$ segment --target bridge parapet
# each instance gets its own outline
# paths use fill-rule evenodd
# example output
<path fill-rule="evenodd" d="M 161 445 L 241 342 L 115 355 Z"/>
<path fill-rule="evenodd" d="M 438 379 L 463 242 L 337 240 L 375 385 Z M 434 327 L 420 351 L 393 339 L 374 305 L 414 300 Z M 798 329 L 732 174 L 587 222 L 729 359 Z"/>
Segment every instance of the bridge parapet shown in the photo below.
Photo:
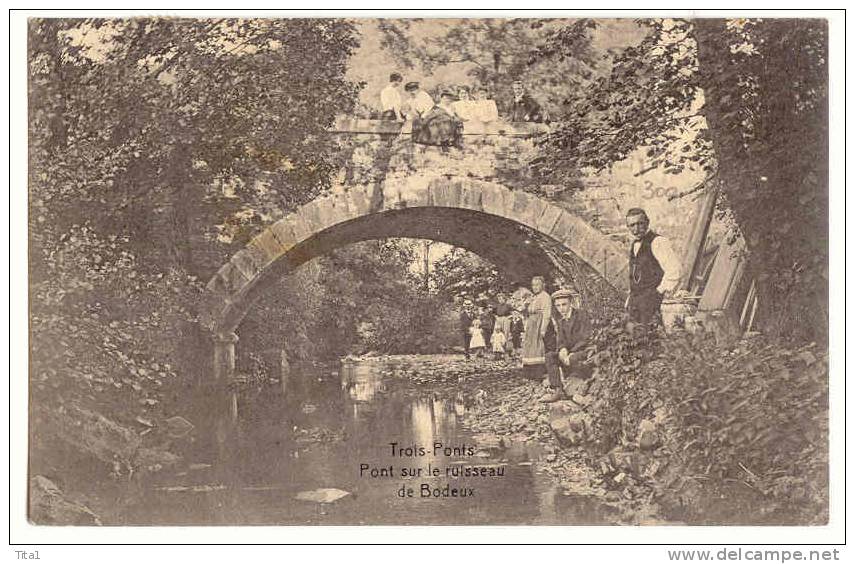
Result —
<path fill-rule="evenodd" d="M 418 191 L 419 186 L 434 179 L 471 180 L 498 183 L 514 191 L 534 192 L 563 209 L 580 217 L 606 237 L 625 248 L 629 245 L 630 238 L 625 226 L 625 213 L 629 208 L 642 207 L 647 211 L 657 232 L 670 237 L 678 251 L 692 252 L 688 244 L 694 228 L 694 220 L 704 205 L 705 191 L 697 189 L 704 181 L 706 172 L 689 168 L 679 175 L 670 174 L 660 168 L 652 168 L 642 148 L 601 172 L 581 171 L 572 186 L 546 185 L 532 175 L 530 163 L 537 153 L 537 137 L 551 131 L 545 124 L 495 122 L 487 124 L 465 123 L 462 148 L 443 148 L 412 143 L 409 127 L 401 122 L 343 118 L 331 129 L 341 137 L 345 151 L 344 166 L 336 189 L 344 192 L 355 186 L 385 185 L 384 193 Z M 391 194 L 393 199 L 407 200 L 406 195 Z"/>
<path fill-rule="evenodd" d="M 479 136 L 487 136 L 524 138 L 549 132 L 549 126 L 541 123 L 496 121 L 487 123 L 475 122 L 464 122 L 464 135 Z M 408 135 L 411 131 L 407 123 L 391 120 L 374 120 L 346 117 L 340 117 L 336 121 L 331 131 L 335 133 L 354 134 L 397 135 L 401 134 Z"/>
<path fill-rule="evenodd" d="M 411 124 L 401 122 L 343 118 L 336 122 L 332 132 L 341 136 L 346 163 L 339 182 L 344 185 L 356 185 L 380 182 L 389 177 L 406 176 L 416 173 L 428 176 L 463 177 L 485 180 L 502 180 L 517 185 L 528 172 L 527 164 L 536 150 L 534 138 L 549 131 L 545 124 L 497 122 L 464 124 L 462 147 L 445 148 L 412 143 Z"/>

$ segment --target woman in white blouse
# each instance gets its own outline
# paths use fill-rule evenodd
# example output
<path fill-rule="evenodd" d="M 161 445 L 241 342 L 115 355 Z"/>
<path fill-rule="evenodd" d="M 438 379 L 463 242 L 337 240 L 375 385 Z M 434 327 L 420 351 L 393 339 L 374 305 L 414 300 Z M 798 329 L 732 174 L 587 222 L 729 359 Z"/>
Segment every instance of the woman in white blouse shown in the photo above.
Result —
<path fill-rule="evenodd" d="M 484 123 L 489 123 L 498 120 L 498 109 L 495 101 L 488 98 L 488 90 L 484 87 L 479 87 L 475 89 L 472 110 L 472 119 Z"/>
<path fill-rule="evenodd" d="M 462 121 L 466 122 L 474 119 L 475 102 L 470 97 L 469 87 L 464 86 L 459 86 L 457 92 L 458 100 L 452 103 L 452 108 L 458 118 Z"/>

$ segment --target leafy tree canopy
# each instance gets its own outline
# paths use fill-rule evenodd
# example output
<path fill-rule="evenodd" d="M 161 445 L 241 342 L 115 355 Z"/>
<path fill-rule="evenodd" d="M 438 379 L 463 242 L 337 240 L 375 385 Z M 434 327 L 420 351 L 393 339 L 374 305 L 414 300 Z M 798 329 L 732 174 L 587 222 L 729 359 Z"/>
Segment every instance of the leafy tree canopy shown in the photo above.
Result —
<path fill-rule="evenodd" d="M 332 156 L 333 142 L 324 132 L 336 114 L 352 108 L 358 87 L 344 79 L 348 56 L 357 45 L 351 24 L 341 20 L 295 19 L 134 19 L 116 20 L 32 20 L 30 27 L 31 76 L 30 86 L 33 169 L 41 174 L 32 183 L 37 218 L 60 229 L 79 218 L 81 208 L 107 232 L 142 236 L 135 242 L 143 246 L 151 218 L 164 207 L 173 210 L 168 227 L 174 238 L 209 234 L 210 227 L 227 219 L 244 223 L 260 222 L 262 213 L 273 208 L 286 210 L 313 197 L 329 183 L 330 175 L 337 167 Z M 190 254 L 185 247 L 166 260 L 187 266 Z M 163 242 L 154 237 L 152 252 Z"/>
<path fill-rule="evenodd" d="M 381 20 L 378 25 L 384 46 L 404 68 L 417 69 L 428 75 L 439 67 L 455 64 L 465 65 L 473 82 L 489 88 L 494 98 L 501 102 L 511 98 L 511 85 L 516 79 L 526 83 L 535 97 L 551 112 L 555 111 L 569 94 L 584 87 L 598 72 L 599 58 L 604 54 L 592 48 L 590 30 L 596 26 L 593 20 L 584 19 L 575 21 L 548 19 L 460 19 L 425 22 L 421 20 Z M 560 51 L 553 47 L 559 43 L 564 47 Z"/>
<path fill-rule="evenodd" d="M 662 167 L 675 175 L 692 166 L 708 172 L 705 185 L 721 191 L 720 203 L 748 244 L 752 269 L 761 290 L 761 304 L 769 331 L 812 339 L 823 339 L 827 325 L 827 209 L 827 26 L 823 20 L 789 19 L 755 20 L 662 20 L 640 20 L 650 31 L 639 45 L 625 48 L 614 59 L 608 75 L 597 77 L 584 92 L 566 105 L 534 165 L 545 175 L 570 179 L 581 169 L 603 170 L 638 150 L 646 150 L 650 168 Z M 550 50 L 573 52 L 574 46 L 557 37 Z"/>

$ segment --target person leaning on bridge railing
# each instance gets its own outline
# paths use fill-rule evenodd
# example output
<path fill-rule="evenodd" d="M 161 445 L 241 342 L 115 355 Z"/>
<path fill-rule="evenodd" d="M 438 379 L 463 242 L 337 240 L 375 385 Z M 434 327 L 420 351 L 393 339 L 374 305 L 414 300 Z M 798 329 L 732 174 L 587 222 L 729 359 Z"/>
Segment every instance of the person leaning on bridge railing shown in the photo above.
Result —
<path fill-rule="evenodd" d="M 512 86 L 513 97 L 507 119 L 512 122 L 526 122 L 541 123 L 545 121 L 545 115 L 540 105 L 532 96 L 527 93 L 523 84 L 521 81 L 515 81 Z"/>
<path fill-rule="evenodd" d="M 457 100 L 452 102 L 451 106 L 457 118 L 464 122 L 468 122 L 474 120 L 474 113 L 475 101 L 471 99 L 469 88 L 462 85 L 457 88 Z"/>
<path fill-rule="evenodd" d="M 451 104 L 457 99 L 453 92 L 447 91 L 440 94 L 440 103 L 421 115 L 421 117 L 414 120 L 412 126 L 412 142 L 420 144 L 438 146 L 445 151 L 450 147 L 461 147 L 463 124 L 457 117 Z"/>
<path fill-rule="evenodd" d="M 489 90 L 485 87 L 481 86 L 474 89 L 474 98 L 472 112 L 472 120 L 483 123 L 491 123 L 497 121 L 499 117 L 498 109 L 495 101 L 489 98 Z"/>
<path fill-rule="evenodd" d="M 428 93 L 421 89 L 419 82 L 412 81 L 406 84 L 404 88 L 407 95 L 404 103 L 402 109 L 404 115 L 407 120 L 415 120 L 422 117 L 434 107 L 435 103 L 432 97 Z"/>
<path fill-rule="evenodd" d="M 390 74 L 389 84 L 381 90 L 380 96 L 381 112 L 381 119 L 386 120 L 403 120 L 404 117 L 402 111 L 403 102 L 401 92 L 401 86 L 403 82 L 403 77 L 397 73 Z"/>
<path fill-rule="evenodd" d="M 466 86 L 458 86 L 457 93 L 458 100 L 452 103 L 452 107 L 457 117 L 466 125 L 491 123 L 497 121 L 499 118 L 498 110 L 495 101 L 490 99 L 487 88 L 481 86 L 477 87 L 472 90 L 473 95 L 470 97 L 470 89 Z"/>

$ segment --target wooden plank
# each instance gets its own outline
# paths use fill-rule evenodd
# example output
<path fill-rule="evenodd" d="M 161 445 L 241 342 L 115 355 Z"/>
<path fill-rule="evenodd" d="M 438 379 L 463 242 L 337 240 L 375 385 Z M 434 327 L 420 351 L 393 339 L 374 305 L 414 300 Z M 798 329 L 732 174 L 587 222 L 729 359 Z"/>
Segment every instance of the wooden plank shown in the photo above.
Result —
<path fill-rule="evenodd" d="M 686 244 L 682 262 L 682 268 L 683 276 L 679 288 L 689 290 L 698 266 L 698 260 L 702 253 L 712 219 L 716 201 L 718 197 L 718 191 L 717 186 L 707 188 L 696 206 L 695 219 L 689 239 Z"/>
<path fill-rule="evenodd" d="M 699 304 L 699 310 L 709 311 L 725 309 L 733 287 L 741 275 L 743 258 L 741 254 L 744 244 L 741 239 L 737 239 L 732 245 L 722 244 L 715 259 L 714 264 Z"/>

